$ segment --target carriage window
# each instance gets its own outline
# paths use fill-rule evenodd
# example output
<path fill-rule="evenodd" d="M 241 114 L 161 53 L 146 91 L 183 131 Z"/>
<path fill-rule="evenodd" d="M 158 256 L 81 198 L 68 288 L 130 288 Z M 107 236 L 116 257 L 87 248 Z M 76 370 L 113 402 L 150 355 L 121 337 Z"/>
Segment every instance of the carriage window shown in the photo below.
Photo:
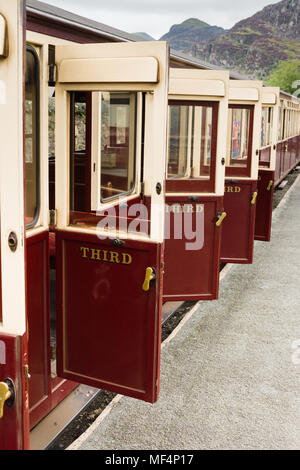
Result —
<path fill-rule="evenodd" d="M 168 154 L 168 178 L 181 178 L 187 175 L 188 160 L 188 156 L 191 152 L 191 128 L 190 124 L 192 117 L 193 107 L 189 106 L 169 106 L 169 131 Z"/>
<path fill-rule="evenodd" d="M 135 157 L 136 115 L 136 93 L 113 93 L 105 92 L 100 94 L 101 124 L 101 171 L 100 175 L 101 193 L 101 203 L 123 195 L 131 193 L 134 189 L 135 185 Z"/>
<path fill-rule="evenodd" d="M 261 147 L 265 147 L 271 145 L 272 139 L 272 131 L 273 131 L 272 127 L 273 123 L 273 108 L 269 107 L 263 107 L 262 109 L 262 113 L 261 134 Z"/>
<path fill-rule="evenodd" d="M 27 46 L 26 55 L 25 95 L 25 141 L 26 189 L 25 199 L 26 213 L 26 228 L 32 228 L 37 222 L 39 215 L 39 130 L 39 62 L 38 57 L 35 51 L 31 46 Z"/>
<path fill-rule="evenodd" d="M 190 102 L 169 101 L 169 125 L 168 148 L 168 179 L 199 179 L 199 191 L 210 191 L 214 185 L 213 178 L 214 178 L 216 150 L 216 124 L 214 129 L 212 124 L 217 122 L 217 113 L 218 103 Z M 205 184 L 205 187 L 201 188 L 201 184 Z M 171 188 L 171 183 L 168 183 L 168 187 Z"/>
<path fill-rule="evenodd" d="M 212 124 L 213 112 L 212 108 L 206 107 L 198 107 L 194 109 L 196 114 L 195 119 L 196 122 L 197 118 L 197 114 L 200 121 L 198 125 L 198 129 L 201 129 L 200 148 L 200 167 L 197 175 L 193 176 L 199 176 L 203 178 L 209 179 L 211 171 L 211 164 L 212 142 Z M 197 138 L 197 127 L 194 131 L 194 142 Z M 195 143 L 194 148 L 197 151 L 196 141 Z M 195 153 L 194 156 L 193 162 L 195 159 Z M 194 167 L 194 172 L 195 174 L 195 165 Z"/>
<path fill-rule="evenodd" d="M 253 107 L 240 107 L 237 105 L 230 105 L 229 110 L 229 143 L 228 148 L 230 152 L 227 156 L 227 164 L 226 175 L 231 176 L 231 175 L 242 176 L 250 176 L 251 162 L 253 123 Z"/>
<path fill-rule="evenodd" d="M 96 211 L 100 203 L 105 203 L 133 193 L 136 185 L 135 177 L 136 125 L 136 110 L 137 94 L 132 92 L 71 92 L 70 97 L 70 126 L 71 130 L 70 151 L 71 162 L 70 167 L 71 190 L 70 195 L 70 206 L 71 212 L 91 212 Z M 75 220 L 73 216 L 71 213 L 71 220 Z"/>

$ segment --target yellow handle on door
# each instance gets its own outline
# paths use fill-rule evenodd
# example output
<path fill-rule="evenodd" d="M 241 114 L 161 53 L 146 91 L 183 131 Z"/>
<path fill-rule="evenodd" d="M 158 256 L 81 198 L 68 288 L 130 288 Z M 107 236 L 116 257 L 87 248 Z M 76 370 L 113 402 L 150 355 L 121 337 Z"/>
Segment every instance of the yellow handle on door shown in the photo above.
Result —
<path fill-rule="evenodd" d="M 4 418 L 3 417 L 4 409 L 4 405 L 7 400 L 11 397 L 11 392 L 7 383 L 3 382 L 0 382 L 0 419 Z"/>
<path fill-rule="evenodd" d="M 217 220 L 216 225 L 218 227 L 220 227 L 221 226 L 224 219 L 226 218 L 227 214 L 228 213 L 224 212 L 222 213 L 221 213 Z"/>
<path fill-rule="evenodd" d="M 258 193 L 259 192 L 254 192 L 252 196 L 251 204 L 254 205 L 255 205 Z"/>
<path fill-rule="evenodd" d="M 267 188 L 267 191 L 270 191 L 273 185 L 273 181 L 271 179 Z"/>
<path fill-rule="evenodd" d="M 146 271 L 145 276 L 144 282 L 142 288 L 145 292 L 149 291 L 150 287 L 150 282 L 156 278 L 156 274 L 154 269 L 150 267 L 147 267 Z"/>

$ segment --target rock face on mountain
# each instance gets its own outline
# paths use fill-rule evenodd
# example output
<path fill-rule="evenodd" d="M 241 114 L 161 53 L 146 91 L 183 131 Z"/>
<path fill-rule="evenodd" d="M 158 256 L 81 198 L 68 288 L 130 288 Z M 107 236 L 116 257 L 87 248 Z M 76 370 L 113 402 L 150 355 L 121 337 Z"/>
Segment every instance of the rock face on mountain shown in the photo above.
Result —
<path fill-rule="evenodd" d="M 233 69 L 250 74 L 259 78 L 264 78 L 274 67 L 279 60 L 300 59 L 300 0 L 283 0 L 273 5 L 269 5 L 262 10 L 251 17 L 236 24 L 232 29 L 212 40 L 205 43 L 196 40 L 190 48 L 184 51 L 211 63 Z"/>
<path fill-rule="evenodd" d="M 160 38 L 159 40 L 168 41 L 171 47 L 177 50 L 184 51 L 188 51 L 195 43 L 208 41 L 213 39 L 226 31 L 222 28 L 217 26 L 211 26 L 204 22 L 194 18 L 191 18 L 186 20 L 180 24 L 173 25 L 168 33 L 167 33 Z"/>

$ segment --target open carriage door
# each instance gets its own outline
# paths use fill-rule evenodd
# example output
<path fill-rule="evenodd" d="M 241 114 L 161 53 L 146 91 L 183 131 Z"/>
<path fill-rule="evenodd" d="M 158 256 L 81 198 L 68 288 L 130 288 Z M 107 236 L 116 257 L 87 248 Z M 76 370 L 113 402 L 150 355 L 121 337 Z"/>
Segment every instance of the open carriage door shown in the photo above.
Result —
<path fill-rule="evenodd" d="M 23 174 L 23 141 L 24 137 L 23 116 L 23 83 L 24 15 L 23 2 L 18 0 L 0 0 L 0 109 L 1 115 L 0 138 L 1 143 L 0 158 L 1 253 L 1 263 L 0 350 L 0 450 L 19 450 L 29 448 L 28 378 L 28 367 L 26 347 L 25 282 L 24 249 L 24 197 Z"/>
<path fill-rule="evenodd" d="M 262 81 L 245 81 L 231 80 L 229 95 L 229 118 L 226 163 L 224 206 L 227 216 L 223 224 L 221 248 L 221 261 L 225 263 L 252 263 L 253 259 L 255 216 L 257 193 L 258 167 L 260 141 L 261 115 Z"/>
<path fill-rule="evenodd" d="M 56 87 L 56 199 L 57 221 L 56 242 L 57 264 L 57 346 L 58 376 L 154 403 L 158 398 L 161 330 L 162 257 L 164 222 L 164 176 L 166 152 L 167 96 L 168 76 L 168 44 L 151 42 L 64 46 L 56 47 L 58 81 Z M 90 173 L 91 185 L 78 180 L 83 173 Z M 85 198 L 79 191 L 85 185 Z M 78 160 L 82 162 L 78 176 Z"/>
<path fill-rule="evenodd" d="M 164 301 L 187 300 L 207 300 L 216 299 L 218 295 L 220 256 L 221 224 L 226 215 L 223 210 L 223 204 L 227 129 L 229 73 L 221 71 L 208 71 L 185 69 L 171 69 L 170 74 L 169 99 L 168 154 L 166 190 L 165 270 L 163 296 Z"/>
<path fill-rule="evenodd" d="M 271 237 L 271 232 L 272 216 L 275 179 L 276 157 L 279 118 L 280 92 L 279 88 L 264 87 L 262 91 L 262 111 L 261 138 L 259 158 L 258 185 L 258 193 L 255 224 L 255 240 L 270 241 Z"/>

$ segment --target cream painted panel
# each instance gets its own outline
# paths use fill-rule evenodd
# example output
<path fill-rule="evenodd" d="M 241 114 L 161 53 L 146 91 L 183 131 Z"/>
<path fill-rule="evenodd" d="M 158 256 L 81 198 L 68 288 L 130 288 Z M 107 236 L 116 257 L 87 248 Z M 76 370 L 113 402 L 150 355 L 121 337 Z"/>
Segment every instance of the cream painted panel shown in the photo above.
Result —
<path fill-rule="evenodd" d="M 25 277 L 24 254 L 24 195 L 23 162 L 23 53 L 22 0 L 0 0 L 0 12 L 7 19 L 9 48 L 9 54 L 7 58 L 0 58 L 0 80 L 3 90 L 3 94 L 0 105 L 1 122 L 0 131 L 0 197 L 1 219 L 1 262 L 2 294 L 2 308 L 3 322 L 0 327 L 0 331 L 10 334 L 23 335 L 26 327 L 25 314 Z M 11 232 L 15 232 L 18 242 L 17 250 L 13 253 L 8 246 L 8 237 Z"/>
<path fill-rule="evenodd" d="M 277 98 L 275 93 L 265 92 L 263 89 L 262 101 L 263 105 L 275 105 L 276 103 Z"/>
<path fill-rule="evenodd" d="M 229 96 L 229 100 L 236 101 L 250 101 L 257 102 L 259 99 L 259 93 L 257 89 L 255 88 L 231 88 L 230 86 Z"/>
<path fill-rule="evenodd" d="M 102 83 L 114 82 L 121 83 L 131 82 L 142 83 L 156 83 L 158 80 L 158 63 L 155 57 L 146 57 L 126 58 L 97 58 L 75 59 L 66 59 L 61 62 L 58 69 L 58 81 L 61 83 L 73 83 L 76 76 L 76 83 L 91 83 L 95 82 Z"/>
<path fill-rule="evenodd" d="M 223 81 L 219 80 L 211 80 L 181 79 L 170 79 L 169 92 L 171 94 L 197 95 L 210 96 L 218 96 L 222 97 L 225 96 L 225 85 Z"/>

